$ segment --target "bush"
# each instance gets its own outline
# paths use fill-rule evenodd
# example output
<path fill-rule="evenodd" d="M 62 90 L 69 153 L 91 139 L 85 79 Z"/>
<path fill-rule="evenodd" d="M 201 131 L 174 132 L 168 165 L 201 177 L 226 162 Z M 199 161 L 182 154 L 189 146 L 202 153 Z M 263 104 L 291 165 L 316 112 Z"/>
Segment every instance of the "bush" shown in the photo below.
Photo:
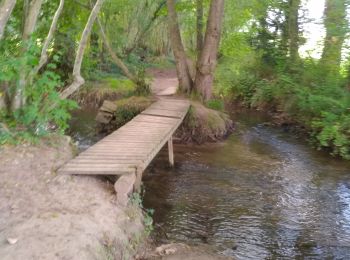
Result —
<path fill-rule="evenodd" d="M 49 133 L 53 130 L 63 133 L 68 126 L 67 122 L 70 117 L 69 110 L 73 109 L 77 107 L 75 102 L 68 100 L 64 100 L 60 99 L 58 89 L 61 85 L 60 77 L 52 71 L 57 67 L 53 64 L 48 64 L 45 71 L 41 74 L 35 77 L 32 84 L 27 84 L 25 88 L 25 104 L 22 108 L 15 111 L 5 110 L 1 111 L 0 116 L 0 144 L 11 143 L 15 143 L 25 141 L 34 141 L 39 137 L 43 136 Z M 14 89 L 19 79 L 20 72 L 23 70 L 28 74 L 39 61 L 36 57 L 37 51 L 33 46 L 33 50 L 30 49 L 22 58 L 14 57 L 5 53 L 1 57 L 0 66 L 0 83 L 4 82 L 8 85 L 8 89 L 3 92 L 10 96 L 14 93 Z"/>
<path fill-rule="evenodd" d="M 285 113 L 296 122 L 304 126 L 309 131 L 312 143 L 314 143 L 316 147 L 329 149 L 333 155 L 340 156 L 343 158 L 350 159 L 350 93 L 344 86 L 344 80 L 337 78 L 332 81 L 328 80 L 323 82 L 320 78 L 320 74 L 313 74 L 317 69 L 314 63 L 306 63 L 303 71 L 296 76 L 285 72 L 281 73 L 275 73 L 274 77 L 266 78 L 261 78 L 253 72 L 249 75 L 245 72 L 240 74 L 236 79 L 231 81 L 231 93 L 234 98 L 242 101 L 246 106 L 269 110 L 275 112 Z"/>

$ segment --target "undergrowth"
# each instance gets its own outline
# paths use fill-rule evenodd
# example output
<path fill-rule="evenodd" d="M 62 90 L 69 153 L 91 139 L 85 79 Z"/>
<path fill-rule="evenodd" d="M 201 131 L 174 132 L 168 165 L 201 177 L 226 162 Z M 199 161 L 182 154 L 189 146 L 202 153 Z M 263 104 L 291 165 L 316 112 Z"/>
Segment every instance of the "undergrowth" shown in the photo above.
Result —
<path fill-rule="evenodd" d="M 297 124 L 304 126 L 310 135 L 311 142 L 316 148 L 329 150 L 332 155 L 341 157 L 345 159 L 350 159 L 350 92 L 346 86 L 346 80 L 340 77 L 331 79 L 325 79 L 318 73 L 316 65 L 313 62 L 305 63 L 301 70 L 294 74 L 283 72 L 262 75 L 252 70 L 246 70 L 236 77 L 229 79 L 229 75 L 220 75 L 225 83 L 229 84 L 226 90 L 234 99 L 239 100 L 248 107 L 257 108 L 274 112 L 287 114 L 289 118 Z"/>

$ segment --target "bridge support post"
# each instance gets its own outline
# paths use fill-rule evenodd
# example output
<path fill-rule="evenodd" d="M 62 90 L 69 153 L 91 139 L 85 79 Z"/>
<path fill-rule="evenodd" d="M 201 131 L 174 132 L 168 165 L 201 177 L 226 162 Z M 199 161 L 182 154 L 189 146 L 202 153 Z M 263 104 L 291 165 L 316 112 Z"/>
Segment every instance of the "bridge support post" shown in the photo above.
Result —
<path fill-rule="evenodd" d="M 170 166 L 173 167 L 174 165 L 174 159 L 173 144 L 173 140 L 172 136 L 171 136 L 168 141 L 168 146 L 169 160 Z"/>
<path fill-rule="evenodd" d="M 143 170 L 141 168 L 137 167 L 136 170 L 135 175 L 136 173 L 136 179 L 134 185 L 134 192 L 140 193 L 141 191 L 142 178 Z"/>

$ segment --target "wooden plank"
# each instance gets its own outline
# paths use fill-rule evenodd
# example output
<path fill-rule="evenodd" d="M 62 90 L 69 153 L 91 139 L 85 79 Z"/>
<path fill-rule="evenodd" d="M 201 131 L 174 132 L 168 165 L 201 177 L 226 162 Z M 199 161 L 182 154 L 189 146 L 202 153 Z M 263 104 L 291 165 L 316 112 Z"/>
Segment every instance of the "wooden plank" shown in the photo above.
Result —
<path fill-rule="evenodd" d="M 95 170 L 89 170 L 71 169 L 63 169 L 58 171 L 59 174 L 63 174 L 82 175 L 122 175 L 131 173 L 135 172 L 133 170 L 131 171 L 115 170 L 111 170 L 105 169 L 97 171 Z"/>
<path fill-rule="evenodd" d="M 159 109 L 146 109 L 140 114 L 153 115 L 168 117 L 177 117 L 181 118 L 181 117 L 183 113 L 178 111 L 166 111 Z"/>
<path fill-rule="evenodd" d="M 142 171 L 146 168 L 149 163 L 166 143 L 169 139 L 169 160 L 173 163 L 173 157 L 170 152 L 173 150 L 171 139 L 172 135 L 181 123 L 186 114 L 189 107 L 189 102 L 182 99 L 172 99 L 164 98 L 153 104 L 139 115 L 122 127 L 82 153 L 59 170 L 59 172 L 74 174 L 123 174 L 137 171 L 137 186 L 139 187 L 142 176 Z"/>

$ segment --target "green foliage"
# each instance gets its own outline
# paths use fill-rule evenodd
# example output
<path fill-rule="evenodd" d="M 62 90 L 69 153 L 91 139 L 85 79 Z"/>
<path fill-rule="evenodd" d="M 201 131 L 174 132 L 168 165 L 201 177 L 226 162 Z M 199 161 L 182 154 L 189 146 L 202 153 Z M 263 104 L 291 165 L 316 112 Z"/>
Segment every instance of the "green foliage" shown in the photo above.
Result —
<path fill-rule="evenodd" d="M 14 111 L 6 110 L 1 111 L 0 116 L 0 121 L 3 122 L 0 131 L 0 144 L 11 143 L 26 141 L 34 142 L 36 138 L 47 134 L 53 129 L 62 133 L 68 127 L 67 122 L 70 117 L 69 110 L 73 109 L 77 107 L 74 101 L 60 99 L 58 90 L 62 83 L 59 76 L 52 71 L 57 67 L 50 63 L 44 72 L 34 78 L 33 83 L 28 83 L 25 87 L 25 105 L 21 108 Z M 29 43 L 29 49 L 25 54 L 19 57 L 13 56 L 8 53 L 4 52 L 0 61 L 0 82 L 5 82 L 9 86 L 4 91 L 3 95 L 12 96 L 18 83 L 20 73 L 24 71 L 28 75 L 33 68 L 38 62 L 37 56 L 38 50 L 35 45 Z"/>
<path fill-rule="evenodd" d="M 315 77 L 312 81 L 310 76 L 298 78 L 286 73 L 277 74 L 271 79 L 261 79 L 256 76 L 247 77 L 244 73 L 230 88 L 235 98 L 241 100 L 247 106 L 271 110 L 275 112 L 285 112 L 298 123 L 304 125 L 310 132 L 311 141 L 319 148 L 327 148 L 333 154 L 350 160 L 350 94 L 337 79 L 333 83 L 327 82 L 329 84 L 323 85 Z M 314 67 L 304 66 L 304 75 L 310 74 Z"/>
<path fill-rule="evenodd" d="M 224 102 L 222 100 L 218 99 L 212 99 L 208 101 L 207 100 L 206 106 L 211 109 L 219 111 L 224 111 Z"/>
<path fill-rule="evenodd" d="M 130 199 L 130 204 L 142 209 L 143 211 L 143 217 L 144 231 L 146 236 L 149 236 L 153 230 L 154 229 L 153 224 L 153 219 L 154 209 L 145 209 L 143 206 L 142 194 L 134 192 L 131 196 Z"/>

